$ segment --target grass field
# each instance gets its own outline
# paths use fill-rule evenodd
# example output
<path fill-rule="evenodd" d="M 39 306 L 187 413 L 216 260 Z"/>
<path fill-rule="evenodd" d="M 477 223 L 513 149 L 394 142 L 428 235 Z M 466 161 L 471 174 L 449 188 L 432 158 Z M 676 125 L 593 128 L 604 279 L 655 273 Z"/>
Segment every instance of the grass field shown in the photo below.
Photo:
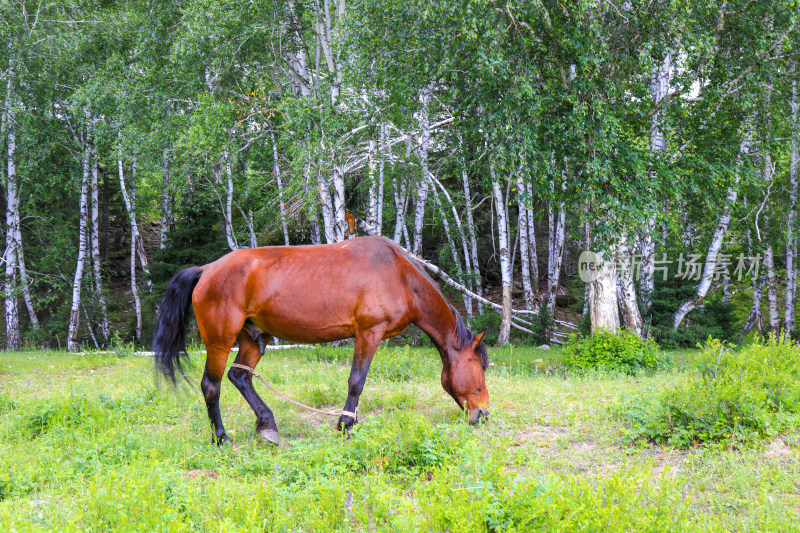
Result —
<path fill-rule="evenodd" d="M 270 448 L 255 434 L 253 412 L 230 383 L 223 383 L 221 406 L 227 430 L 238 448 L 213 446 L 204 405 L 194 391 L 157 384 L 150 357 L 30 352 L 0 354 L 0 530 L 281 531 L 381 530 L 470 531 L 584 530 L 631 531 L 787 531 L 800 529 L 800 434 L 794 429 L 758 445 L 738 450 L 699 447 L 688 451 L 631 444 L 619 415 L 620 405 L 639 394 L 680 384 L 688 376 L 682 366 L 651 376 L 596 375 L 580 378 L 557 371 L 559 353 L 522 348 L 490 349 L 494 364 L 486 375 L 492 402 L 490 423 L 472 428 L 439 384 L 440 361 L 431 348 L 381 348 L 376 356 L 359 406 L 361 424 L 348 442 L 333 430 L 334 420 L 281 402 L 257 383 L 256 388 L 274 411 L 286 446 Z M 311 405 L 340 408 L 346 396 L 350 349 L 321 347 L 267 353 L 259 366 L 262 375 L 287 394 Z M 190 379 L 198 384 L 204 356 L 194 353 Z"/>

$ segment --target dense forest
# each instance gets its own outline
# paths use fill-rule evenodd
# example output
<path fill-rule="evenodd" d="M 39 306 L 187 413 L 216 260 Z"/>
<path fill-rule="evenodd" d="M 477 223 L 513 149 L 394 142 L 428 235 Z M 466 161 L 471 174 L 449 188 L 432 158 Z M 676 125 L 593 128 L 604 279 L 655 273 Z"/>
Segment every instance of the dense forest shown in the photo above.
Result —
<path fill-rule="evenodd" d="M 219 0 L 0 0 L 0 53 L 4 220 L 4 347 L 47 346 L 77 349 L 126 342 L 149 343 L 157 306 L 169 277 L 185 266 L 207 263 L 236 248 L 270 245 L 331 243 L 364 234 L 386 235 L 426 261 L 447 294 L 477 329 L 488 327 L 493 342 L 561 342 L 573 330 L 629 328 L 669 346 L 691 346 L 710 335 L 733 341 L 755 331 L 794 334 L 797 284 L 798 82 L 800 75 L 800 7 L 795 0 L 626 1 L 338 0 L 237 1 Z"/>

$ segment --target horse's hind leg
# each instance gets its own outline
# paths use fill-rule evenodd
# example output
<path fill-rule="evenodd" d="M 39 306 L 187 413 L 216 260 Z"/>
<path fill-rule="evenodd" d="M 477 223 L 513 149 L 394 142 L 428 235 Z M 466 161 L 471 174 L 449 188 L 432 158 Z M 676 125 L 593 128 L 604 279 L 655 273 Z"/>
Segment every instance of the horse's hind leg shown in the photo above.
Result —
<path fill-rule="evenodd" d="M 232 367 L 228 372 L 228 377 L 244 397 L 257 416 L 256 429 L 265 440 L 276 445 L 280 443 L 278 429 L 272 412 L 255 391 L 252 382 L 252 373 L 240 368 Z M 260 348 L 249 331 L 242 330 L 237 339 L 239 346 L 239 352 L 235 360 L 236 363 L 244 365 L 254 369 L 261 357 Z"/>
<path fill-rule="evenodd" d="M 222 378 L 230 351 L 230 346 L 226 349 L 223 347 L 216 347 L 212 345 L 207 347 L 207 358 L 203 376 L 201 383 L 201 389 L 206 403 L 208 414 L 214 434 L 212 442 L 221 445 L 230 440 L 225 431 L 220 413 L 219 402 Z"/>

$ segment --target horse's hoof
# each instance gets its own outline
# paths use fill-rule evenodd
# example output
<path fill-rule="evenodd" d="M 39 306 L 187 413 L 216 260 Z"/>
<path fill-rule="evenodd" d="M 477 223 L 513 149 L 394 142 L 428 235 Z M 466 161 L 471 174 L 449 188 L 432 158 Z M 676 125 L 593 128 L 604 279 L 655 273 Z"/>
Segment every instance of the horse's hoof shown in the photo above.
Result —
<path fill-rule="evenodd" d="M 272 444 L 276 446 L 281 446 L 281 440 L 278 431 L 264 428 L 266 429 L 260 429 L 259 433 L 263 439 Z"/>

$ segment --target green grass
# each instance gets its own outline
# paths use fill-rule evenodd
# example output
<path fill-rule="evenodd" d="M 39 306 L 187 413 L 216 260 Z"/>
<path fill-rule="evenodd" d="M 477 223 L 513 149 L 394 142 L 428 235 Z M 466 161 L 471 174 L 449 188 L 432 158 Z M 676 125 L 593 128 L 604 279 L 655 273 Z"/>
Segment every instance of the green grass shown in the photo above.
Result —
<path fill-rule="evenodd" d="M 701 448 L 684 451 L 647 445 L 625 446 L 627 429 L 617 414 L 627 400 L 648 391 L 672 387 L 687 380 L 683 367 L 647 376 L 600 374 L 578 377 L 559 371 L 561 351 L 511 347 L 489 350 L 494 364 L 486 376 L 492 402 L 490 423 L 472 428 L 438 382 L 441 363 L 433 349 L 381 348 L 375 358 L 359 407 L 361 422 L 348 442 L 333 430 L 334 420 L 281 402 L 256 383 L 256 388 L 274 410 L 286 447 L 270 448 L 255 434 L 253 413 L 230 383 L 224 382 L 221 401 L 223 419 L 238 448 L 212 446 L 205 408 L 196 392 L 157 383 L 150 358 L 56 353 L 3 353 L 0 362 L 0 530 L 294 531 L 369 530 L 425 531 L 630 530 L 658 531 L 795 530 L 800 517 L 800 434 L 792 429 L 765 443 L 738 450 Z M 328 408 L 341 407 L 345 398 L 351 349 L 316 348 L 267 353 L 258 370 L 280 390 L 304 402 Z M 198 384 L 204 356 L 195 353 L 190 378 Z"/>

